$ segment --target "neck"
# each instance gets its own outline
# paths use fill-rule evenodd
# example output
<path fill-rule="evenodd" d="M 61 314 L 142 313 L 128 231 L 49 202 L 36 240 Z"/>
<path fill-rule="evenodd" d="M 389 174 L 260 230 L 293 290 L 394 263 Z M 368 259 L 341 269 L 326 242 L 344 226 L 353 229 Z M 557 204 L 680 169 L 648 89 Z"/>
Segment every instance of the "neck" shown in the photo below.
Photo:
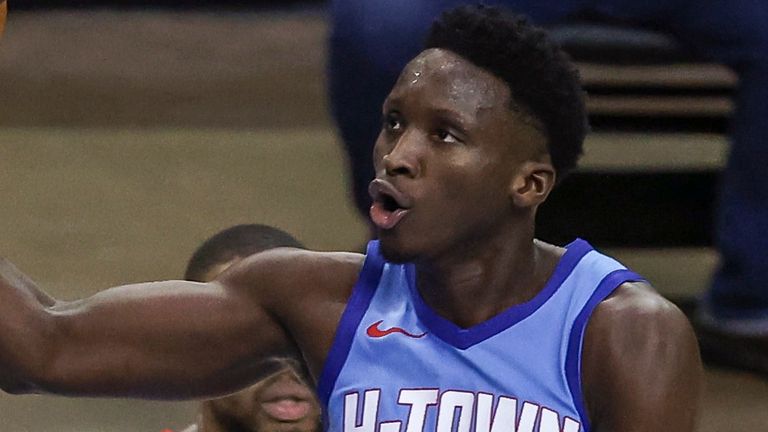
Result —
<path fill-rule="evenodd" d="M 534 240 L 532 223 L 529 229 L 517 229 L 495 236 L 489 241 L 477 240 L 468 245 L 463 244 L 442 256 L 423 262 L 416 263 L 418 289 L 424 299 L 437 313 L 461 327 L 467 328 L 487 320 L 514 305 L 523 303 L 533 298 L 543 287 L 553 270 L 561 254 L 556 248 Z M 467 301 L 471 301 L 471 307 L 467 307 Z"/>

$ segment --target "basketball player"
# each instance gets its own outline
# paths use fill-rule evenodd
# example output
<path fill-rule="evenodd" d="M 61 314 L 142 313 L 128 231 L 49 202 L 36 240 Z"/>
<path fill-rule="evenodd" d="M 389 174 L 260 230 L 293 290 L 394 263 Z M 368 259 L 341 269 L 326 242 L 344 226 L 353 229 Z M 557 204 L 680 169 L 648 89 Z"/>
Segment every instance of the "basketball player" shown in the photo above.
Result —
<path fill-rule="evenodd" d="M 584 104 L 575 69 L 542 31 L 496 9 L 470 6 L 446 12 L 433 26 L 425 49 L 406 66 L 384 104 L 382 128 L 373 153 L 377 176 L 369 188 L 374 202 L 370 214 L 381 240 L 370 243 L 366 255 L 280 248 L 243 259 L 211 283 L 172 281 L 116 287 L 77 302 L 55 302 L 8 262 L 0 263 L 0 385 L 8 392 L 171 399 L 209 397 L 230 393 L 262 378 L 269 358 L 290 356 L 304 363 L 317 384 L 328 431 L 501 431 L 693 431 L 702 371 L 695 338 L 685 317 L 638 276 L 579 239 L 562 248 L 534 240 L 535 211 L 558 181 L 576 164 L 586 130 Z"/>
<path fill-rule="evenodd" d="M 534 23 L 545 26 L 559 25 L 585 18 L 663 30 L 673 35 L 687 51 L 706 60 L 728 65 L 739 77 L 730 130 L 728 160 L 720 177 L 714 239 L 720 259 L 709 288 L 703 292 L 692 315 L 704 357 L 721 365 L 755 371 L 768 378 L 768 289 L 764 277 L 768 262 L 768 182 L 762 180 L 768 160 L 768 1 L 764 0 L 670 0 L 658 1 L 636 0 L 483 0 L 484 4 L 499 4 L 530 16 Z M 366 215 L 371 202 L 366 190 L 374 172 L 370 153 L 379 130 L 379 108 L 405 64 L 419 52 L 430 23 L 445 9 L 459 5 L 477 3 L 477 0 L 389 0 L 381 1 L 331 0 L 329 6 L 328 88 L 330 105 L 349 161 L 351 190 L 358 209 Z"/>
<path fill-rule="evenodd" d="M 300 366 L 292 359 L 274 359 L 276 372 L 242 391 L 222 398 L 201 402 L 198 421 L 182 432 L 315 432 L 320 430 L 320 407 L 313 392 L 302 377 Z M 233 226 L 218 233 L 207 240 L 195 251 L 188 264 L 184 279 L 199 282 L 210 282 L 232 265 L 253 254 L 279 247 L 303 248 L 302 244 L 286 232 L 266 225 L 250 224 Z"/>

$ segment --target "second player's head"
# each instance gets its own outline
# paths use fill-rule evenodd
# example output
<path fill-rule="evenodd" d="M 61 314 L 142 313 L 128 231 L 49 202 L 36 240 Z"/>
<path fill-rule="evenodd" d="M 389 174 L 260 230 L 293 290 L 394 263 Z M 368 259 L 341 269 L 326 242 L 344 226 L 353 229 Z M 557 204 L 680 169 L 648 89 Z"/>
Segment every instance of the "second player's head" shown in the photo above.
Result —
<path fill-rule="evenodd" d="M 201 417 L 198 423 L 199 432 L 241 431 L 246 432 L 316 432 L 320 430 L 320 408 L 314 393 L 302 376 L 301 369 L 295 361 L 288 359 L 276 359 L 275 372 L 244 390 L 226 397 L 203 402 L 201 408 Z M 231 227 L 216 234 L 204 242 L 195 252 L 189 262 L 185 274 L 185 279 L 201 282 L 209 282 L 239 260 L 256 253 L 279 247 L 294 247 L 303 248 L 302 244 L 288 233 L 266 225 L 250 224 Z"/>
<path fill-rule="evenodd" d="M 214 274 L 218 275 L 225 269 L 241 259 L 262 251 L 279 247 L 290 247 L 303 248 L 302 244 L 291 235 L 279 229 L 270 226 L 259 224 L 245 224 L 234 226 L 221 231 L 208 239 L 194 252 L 187 265 L 184 278 L 191 281 L 204 282 L 212 280 Z"/>

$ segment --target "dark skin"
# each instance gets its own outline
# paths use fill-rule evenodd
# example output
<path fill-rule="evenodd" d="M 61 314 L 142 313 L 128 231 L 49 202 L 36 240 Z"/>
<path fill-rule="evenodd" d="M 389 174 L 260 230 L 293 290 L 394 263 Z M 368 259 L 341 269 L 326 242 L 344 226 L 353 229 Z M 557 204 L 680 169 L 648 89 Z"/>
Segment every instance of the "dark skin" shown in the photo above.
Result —
<path fill-rule="evenodd" d="M 247 258 L 209 285 L 174 281 L 111 289 L 85 300 L 46 306 L 34 286 L 13 281 L 13 268 L 5 261 L 2 266 L 3 279 L 0 294 L 0 369 L 4 388 L 9 391 L 164 398 L 212 397 L 241 388 L 264 375 L 260 365 L 269 357 L 291 355 L 303 360 L 316 381 L 331 347 L 333 336 L 364 259 L 362 255 L 279 249 Z M 383 129 L 376 143 L 377 186 L 398 195 L 408 207 L 393 226 L 374 209 L 384 255 L 390 260 L 416 263 L 418 288 L 427 303 L 444 317 L 465 328 L 483 322 L 509 307 L 527 301 L 541 290 L 565 250 L 534 240 L 534 214 L 554 186 L 556 176 L 546 150 L 546 139 L 534 120 L 512 105 L 513 96 L 503 81 L 450 52 L 433 48 L 422 53 L 407 66 L 384 105 Z M 597 307 L 588 325 L 583 348 L 582 384 L 588 410 L 594 431 L 693 431 L 702 370 L 693 332 L 680 312 L 643 283 L 625 284 Z M 474 298 L 470 309 L 463 299 Z"/>
<path fill-rule="evenodd" d="M 197 432 L 255 432 L 259 431 L 282 432 L 315 432 L 320 430 L 320 407 L 316 397 L 302 375 L 300 366 L 287 359 L 276 359 L 273 368 L 277 371 L 272 375 L 239 392 L 218 399 L 208 400 L 201 403 L 198 419 L 193 430 Z M 212 281 L 228 268 L 242 260 L 241 255 L 224 262 L 213 264 L 204 271 L 198 280 L 206 282 Z"/>
<path fill-rule="evenodd" d="M 195 432 L 258 432 L 262 431 L 279 432 L 316 432 L 320 430 L 320 408 L 312 391 L 290 364 L 286 364 L 283 368 L 271 376 L 240 392 L 218 399 L 206 401 L 201 404 L 199 418 L 196 424 Z M 284 404 L 287 400 L 286 394 L 293 398 L 294 403 L 306 406 L 308 410 L 304 417 L 294 417 L 287 419 L 276 404 Z"/>

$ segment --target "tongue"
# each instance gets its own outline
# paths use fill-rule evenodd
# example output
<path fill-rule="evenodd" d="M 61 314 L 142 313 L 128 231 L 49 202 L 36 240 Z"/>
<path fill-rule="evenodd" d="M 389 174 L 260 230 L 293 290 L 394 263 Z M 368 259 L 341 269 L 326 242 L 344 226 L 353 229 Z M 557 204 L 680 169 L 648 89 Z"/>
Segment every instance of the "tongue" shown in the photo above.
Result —
<path fill-rule="evenodd" d="M 370 209 L 370 217 L 375 225 L 382 229 L 391 229 L 404 217 L 407 211 L 406 209 L 397 209 L 393 211 L 390 211 L 384 208 L 383 203 L 377 201 L 373 203 Z"/>
<path fill-rule="evenodd" d="M 297 421 L 307 416 L 311 408 L 309 401 L 281 400 L 277 401 L 269 402 L 265 402 L 261 404 L 264 411 L 271 417 L 280 421 Z"/>

